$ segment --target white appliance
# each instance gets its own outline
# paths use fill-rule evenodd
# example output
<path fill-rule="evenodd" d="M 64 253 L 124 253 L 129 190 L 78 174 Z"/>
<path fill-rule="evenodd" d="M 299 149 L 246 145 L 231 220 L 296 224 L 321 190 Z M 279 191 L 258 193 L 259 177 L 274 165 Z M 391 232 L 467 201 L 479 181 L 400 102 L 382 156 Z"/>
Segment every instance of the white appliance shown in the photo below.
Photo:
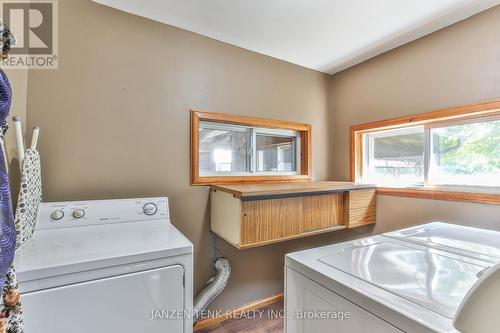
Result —
<path fill-rule="evenodd" d="M 373 333 L 412 332 L 457 332 L 453 325 L 453 320 L 462 301 L 472 287 L 487 270 L 500 262 L 500 233 L 486 230 L 436 222 L 385 234 L 289 254 L 285 258 L 285 306 L 287 315 L 285 325 L 287 333 L 339 332 L 354 333 L 369 332 Z"/>
<path fill-rule="evenodd" d="M 129 333 L 146 332 L 150 333 L 183 332 L 192 332 L 192 319 L 190 315 L 192 305 L 193 245 L 170 223 L 168 198 L 134 199 L 44 203 L 40 207 L 37 228 L 32 239 L 17 251 L 15 261 L 21 293 L 26 333 L 104 333 L 112 332 Z"/>

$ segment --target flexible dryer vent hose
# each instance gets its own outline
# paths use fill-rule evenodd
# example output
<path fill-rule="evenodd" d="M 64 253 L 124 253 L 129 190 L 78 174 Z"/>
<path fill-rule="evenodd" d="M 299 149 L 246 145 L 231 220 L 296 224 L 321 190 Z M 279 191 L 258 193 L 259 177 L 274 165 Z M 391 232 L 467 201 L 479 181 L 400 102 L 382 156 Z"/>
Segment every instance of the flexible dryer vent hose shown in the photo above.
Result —
<path fill-rule="evenodd" d="M 199 320 L 202 313 L 207 307 L 225 288 L 227 284 L 231 272 L 231 268 L 229 262 L 226 258 L 221 257 L 216 260 L 215 265 L 216 273 L 215 277 L 211 279 L 207 285 L 197 296 L 194 301 L 194 323 Z"/>

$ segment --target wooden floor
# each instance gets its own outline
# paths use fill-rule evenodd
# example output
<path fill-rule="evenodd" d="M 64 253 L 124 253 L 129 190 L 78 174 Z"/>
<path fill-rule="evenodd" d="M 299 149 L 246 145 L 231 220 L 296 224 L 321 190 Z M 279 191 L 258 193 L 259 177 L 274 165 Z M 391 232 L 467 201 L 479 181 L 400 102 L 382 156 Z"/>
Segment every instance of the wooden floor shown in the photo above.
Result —
<path fill-rule="evenodd" d="M 284 320 L 277 315 L 283 308 L 283 302 L 278 303 L 275 303 L 261 309 L 258 311 L 263 311 L 262 316 L 258 315 L 257 318 L 250 318 L 232 319 L 208 328 L 207 328 L 195 332 L 197 333 L 283 333 Z"/>

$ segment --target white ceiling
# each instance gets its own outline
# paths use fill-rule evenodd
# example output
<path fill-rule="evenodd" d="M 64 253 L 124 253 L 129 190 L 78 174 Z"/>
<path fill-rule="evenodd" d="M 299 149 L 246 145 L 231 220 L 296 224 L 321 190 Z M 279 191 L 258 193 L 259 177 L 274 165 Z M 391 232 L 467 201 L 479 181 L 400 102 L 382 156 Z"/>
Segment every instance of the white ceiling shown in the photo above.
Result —
<path fill-rule="evenodd" d="M 93 1 L 219 40 L 253 51 L 326 73 L 333 74 L 387 51 L 468 17 L 500 3 L 500 0 L 93 0 Z"/>

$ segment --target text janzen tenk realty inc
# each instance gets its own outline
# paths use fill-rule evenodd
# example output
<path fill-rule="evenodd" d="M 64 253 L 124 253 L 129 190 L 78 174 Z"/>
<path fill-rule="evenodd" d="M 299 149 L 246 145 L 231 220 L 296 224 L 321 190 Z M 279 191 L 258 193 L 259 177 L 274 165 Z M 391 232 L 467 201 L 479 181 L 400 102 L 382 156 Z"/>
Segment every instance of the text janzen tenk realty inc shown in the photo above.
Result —
<path fill-rule="evenodd" d="M 347 320 L 351 318 L 351 313 L 347 311 L 321 311 L 315 310 L 311 311 L 301 310 L 296 310 L 293 314 L 289 314 L 283 309 L 276 310 L 264 309 L 244 311 L 224 310 L 204 310 L 198 313 L 191 311 L 176 310 L 154 309 L 150 313 L 150 320 L 157 320 L 191 318 L 197 317 L 201 320 L 211 318 L 240 319 L 247 318 L 251 319 L 270 318 L 282 319 L 286 318 L 291 319 L 304 319 Z"/>

